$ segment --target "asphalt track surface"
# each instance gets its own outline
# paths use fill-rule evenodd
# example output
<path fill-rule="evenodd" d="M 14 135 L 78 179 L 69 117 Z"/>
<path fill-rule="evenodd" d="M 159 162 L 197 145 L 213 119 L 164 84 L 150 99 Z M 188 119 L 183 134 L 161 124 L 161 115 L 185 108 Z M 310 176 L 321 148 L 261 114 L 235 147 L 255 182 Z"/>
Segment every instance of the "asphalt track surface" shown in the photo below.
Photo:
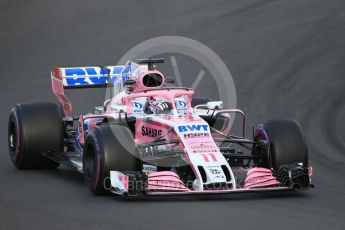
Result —
<path fill-rule="evenodd" d="M 322 1 L 318 0 L 266 0 L 158 1 L 142 1 L 136 0 L 120 1 L 102 0 L 48 1 L 44 0 L 18 1 L 0 0 L 0 112 L 0 229 L 251 229 L 345 229 L 345 121 L 345 4 L 343 0 Z M 313 183 L 317 186 L 314 190 L 288 193 L 276 193 L 252 195 L 152 198 L 130 200 L 114 197 L 94 197 L 85 186 L 81 175 L 64 167 L 51 171 L 19 171 L 10 163 L 7 146 L 7 121 L 9 112 L 14 103 L 34 101 L 55 101 L 50 89 L 49 71 L 55 66 L 104 65 L 114 63 L 128 50 L 144 40 L 163 35 L 174 35 L 192 38 L 210 47 L 221 57 L 231 70 L 236 85 L 239 108 L 247 108 L 249 115 L 248 124 L 255 124 L 267 118 L 288 118 L 298 120 L 305 131 L 314 171 Z M 79 98 L 79 104 L 96 103 L 101 99 L 91 94 Z"/>

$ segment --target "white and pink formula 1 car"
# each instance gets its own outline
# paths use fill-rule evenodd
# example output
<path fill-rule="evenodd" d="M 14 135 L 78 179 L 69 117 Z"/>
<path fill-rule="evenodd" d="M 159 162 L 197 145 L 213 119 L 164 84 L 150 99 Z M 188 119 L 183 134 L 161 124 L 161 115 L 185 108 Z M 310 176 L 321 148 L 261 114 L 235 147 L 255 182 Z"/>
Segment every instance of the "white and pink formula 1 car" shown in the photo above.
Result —
<path fill-rule="evenodd" d="M 261 122 L 254 131 L 253 140 L 245 138 L 245 114 L 239 109 L 223 109 L 222 101 L 212 101 L 204 97 L 195 97 L 193 89 L 178 87 L 166 87 L 170 79 L 165 79 L 162 73 L 155 68 L 155 63 L 162 63 L 164 59 L 141 59 L 135 63 L 130 61 L 123 66 L 55 68 L 51 73 L 52 89 L 59 103 L 28 103 L 15 105 L 10 114 L 8 130 L 8 143 L 11 160 L 18 169 L 55 168 L 61 164 L 65 164 L 82 173 L 89 188 L 96 196 L 111 193 L 126 196 L 142 195 L 212 194 L 307 189 L 312 186 L 310 178 L 313 170 L 309 164 L 307 147 L 300 127 L 297 122 L 289 120 L 274 120 Z M 101 106 L 96 106 L 93 114 L 76 116 L 72 114 L 72 107 L 64 92 L 66 88 L 83 88 L 85 87 L 108 87 L 110 98 Z M 243 119 L 243 135 L 231 135 L 235 114 Z"/>

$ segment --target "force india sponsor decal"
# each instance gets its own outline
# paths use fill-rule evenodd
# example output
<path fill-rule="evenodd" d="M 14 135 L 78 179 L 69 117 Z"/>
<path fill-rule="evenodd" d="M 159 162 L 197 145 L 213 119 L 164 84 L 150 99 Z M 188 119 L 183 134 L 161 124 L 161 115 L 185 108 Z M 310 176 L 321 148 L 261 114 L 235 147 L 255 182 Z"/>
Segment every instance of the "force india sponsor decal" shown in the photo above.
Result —
<path fill-rule="evenodd" d="M 217 152 L 217 149 L 215 147 L 213 142 L 211 141 L 203 141 L 199 143 L 190 143 L 189 146 L 193 153 L 206 153 Z"/>
<path fill-rule="evenodd" d="M 211 174 L 216 175 L 221 175 L 222 173 L 219 168 L 218 166 L 206 166 L 206 167 L 210 172 Z"/>
<path fill-rule="evenodd" d="M 193 153 L 214 153 L 218 152 L 218 149 L 214 142 L 209 133 L 206 133 L 203 132 L 199 133 L 193 133 L 183 134 L 183 137 L 185 141 L 186 145 L 187 148 Z"/>
<path fill-rule="evenodd" d="M 142 130 L 141 134 L 144 136 L 146 136 L 156 138 L 162 135 L 162 130 L 158 129 L 155 129 L 150 127 L 142 126 L 142 127 L 141 131 Z"/>
<path fill-rule="evenodd" d="M 141 103 L 137 102 L 132 102 L 133 110 L 134 113 L 142 113 L 143 111 L 143 105 Z"/>
<path fill-rule="evenodd" d="M 177 111 L 179 114 L 183 114 L 186 113 L 187 109 L 187 105 L 186 101 L 185 101 L 182 99 L 175 99 L 175 100 Z"/>
<path fill-rule="evenodd" d="M 203 131 L 205 132 L 209 131 L 209 126 L 205 124 L 205 125 L 198 124 L 196 125 L 180 125 L 178 126 L 178 130 L 180 133 L 187 132 L 199 132 Z"/>
<path fill-rule="evenodd" d="M 204 137 L 208 137 L 211 135 L 208 133 L 187 133 L 189 134 L 185 134 L 183 135 L 185 139 L 190 138 L 197 138 Z"/>
<path fill-rule="evenodd" d="M 222 171 L 221 172 L 221 168 L 218 166 L 206 166 L 206 167 L 210 173 L 211 173 L 214 178 L 225 178 Z"/>

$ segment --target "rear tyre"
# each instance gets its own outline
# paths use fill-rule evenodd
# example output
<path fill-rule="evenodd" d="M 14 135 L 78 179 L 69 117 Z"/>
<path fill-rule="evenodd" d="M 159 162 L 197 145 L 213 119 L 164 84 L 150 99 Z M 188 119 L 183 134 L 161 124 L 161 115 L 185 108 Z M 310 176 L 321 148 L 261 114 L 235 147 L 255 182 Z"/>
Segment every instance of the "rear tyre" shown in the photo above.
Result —
<path fill-rule="evenodd" d="M 110 171 L 140 171 L 140 160 L 134 155 L 138 156 L 134 140 L 131 132 L 127 127 L 118 125 L 102 125 L 94 128 L 90 131 L 85 141 L 83 155 L 83 169 L 85 182 L 94 195 L 106 195 L 110 193 Z"/>
<path fill-rule="evenodd" d="M 59 167 L 59 164 L 43 156 L 42 153 L 46 153 L 49 151 L 63 151 L 63 144 L 64 130 L 61 109 L 57 104 L 41 102 L 39 103 L 27 103 L 15 105 L 11 111 L 8 126 L 8 139 L 9 153 L 12 163 L 19 169 L 47 169 Z"/>
<path fill-rule="evenodd" d="M 303 167 L 308 167 L 308 152 L 306 142 L 300 126 L 296 121 L 290 120 L 271 120 L 262 122 L 257 128 L 255 134 L 255 141 L 261 143 L 265 142 L 268 149 L 264 153 L 260 153 L 262 160 L 260 166 L 271 168 L 275 170 L 279 170 L 279 167 L 283 165 L 298 163 L 299 164 L 303 163 Z"/>

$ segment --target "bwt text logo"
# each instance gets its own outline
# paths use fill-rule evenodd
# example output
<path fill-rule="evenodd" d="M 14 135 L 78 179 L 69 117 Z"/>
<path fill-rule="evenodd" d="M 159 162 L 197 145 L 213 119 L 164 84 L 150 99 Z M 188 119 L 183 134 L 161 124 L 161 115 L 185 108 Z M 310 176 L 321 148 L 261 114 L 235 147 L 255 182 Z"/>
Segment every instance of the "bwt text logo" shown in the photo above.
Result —
<path fill-rule="evenodd" d="M 107 67 L 88 67 L 68 68 L 64 68 L 64 74 L 66 78 L 64 78 L 65 84 L 69 86 L 80 85 L 97 85 L 109 83 L 109 79 L 111 79 L 111 82 L 114 83 L 117 81 L 123 69 L 123 66 L 109 66 Z"/>
<path fill-rule="evenodd" d="M 178 130 L 181 134 L 183 132 L 187 132 L 189 131 L 194 132 L 207 131 L 209 130 L 209 126 L 207 125 L 180 125 L 179 127 L 178 125 Z"/>

